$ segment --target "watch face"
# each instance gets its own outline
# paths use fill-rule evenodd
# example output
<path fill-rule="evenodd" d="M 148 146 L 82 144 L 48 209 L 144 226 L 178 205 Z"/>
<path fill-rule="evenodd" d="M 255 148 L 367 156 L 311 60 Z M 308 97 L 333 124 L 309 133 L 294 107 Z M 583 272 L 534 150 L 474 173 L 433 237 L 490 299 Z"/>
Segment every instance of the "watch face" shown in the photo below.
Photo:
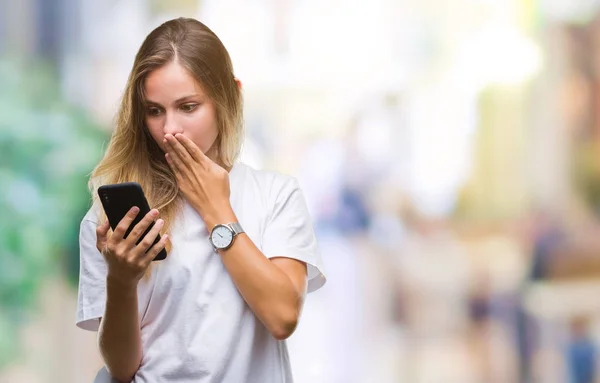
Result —
<path fill-rule="evenodd" d="M 219 249 L 226 248 L 232 243 L 233 239 L 233 232 L 229 228 L 225 226 L 219 225 L 214 228 L 211 235 L 211 240 L 214 246 Z"/>

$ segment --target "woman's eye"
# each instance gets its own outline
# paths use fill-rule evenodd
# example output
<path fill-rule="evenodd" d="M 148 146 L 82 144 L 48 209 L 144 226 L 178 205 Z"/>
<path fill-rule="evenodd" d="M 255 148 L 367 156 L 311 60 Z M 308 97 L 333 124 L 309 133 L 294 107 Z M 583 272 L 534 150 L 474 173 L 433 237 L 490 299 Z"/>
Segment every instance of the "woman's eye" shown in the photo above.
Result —
<path fill-rule="evenodd" d="M 196 107 L 199 105 L 197 104 L 185 104 L 181 106 L 181 108 L 184 112 L 189 113 L 196 109 Z"/>
<path fill-rule="evenodd" d="M 151 107 L 147 109 L 147 112 L 149 116 L 156 116 L 160 115 L 161 112 L 159 108 L 153 107 Z"/>

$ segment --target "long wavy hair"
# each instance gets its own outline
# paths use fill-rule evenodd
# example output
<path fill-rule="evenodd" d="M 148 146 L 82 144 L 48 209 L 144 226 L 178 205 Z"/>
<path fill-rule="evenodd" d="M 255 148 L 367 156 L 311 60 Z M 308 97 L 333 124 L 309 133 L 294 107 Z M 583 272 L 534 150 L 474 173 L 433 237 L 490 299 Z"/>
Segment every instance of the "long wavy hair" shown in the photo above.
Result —
<path fill-rule="evenodd" d="M 234 76 L 232 63 L 228 52 L 216 34 L 198 20 L 187 18 L 178 18 L 166 22 L 155 29 L 146 37 L 135 58 L 116 119 L 116 125 L 103 157 L 91 174 L 88 185 L 94 204 L 99 204 L 97 190 L 100 185 L 135 181 L 141 185 L 151 207 L 159 210 L 161 218 L 166 222 L 161 232 L 169 234 L 174 220 L 181 210 L 182 202 L 175 176 L 164 158 L 164 154 L 145 126 L 146 105 L 144 83 L 150 73 L 175 60 L 185 68 L 200 85 L 215 105 L 218 133 L 213 149 L 217 154 L 217 163 L 226 168 L 232 167 L 240 153 L 243 137 L 242 110 L 242 94 Z M 101 222 L 105 222 L 106 216 L 102 213 Z M 169 242 L 167 250 L 172 249 Z"/>

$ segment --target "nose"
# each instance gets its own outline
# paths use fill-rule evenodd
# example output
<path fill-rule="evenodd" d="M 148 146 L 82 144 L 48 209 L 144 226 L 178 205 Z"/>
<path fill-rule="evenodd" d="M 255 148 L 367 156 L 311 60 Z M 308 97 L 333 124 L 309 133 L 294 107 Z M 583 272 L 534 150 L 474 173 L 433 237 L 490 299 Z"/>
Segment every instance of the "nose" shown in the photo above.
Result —
<path fill-rule="evenodd" d="M 178 133 L 183 133 L 183 130 L 181 124 L 180 125 L 173 114 L 166 113 L 165 123 L 163 127 L 163 131 L 164 135 L 168 134 L 175 135 Z"/>

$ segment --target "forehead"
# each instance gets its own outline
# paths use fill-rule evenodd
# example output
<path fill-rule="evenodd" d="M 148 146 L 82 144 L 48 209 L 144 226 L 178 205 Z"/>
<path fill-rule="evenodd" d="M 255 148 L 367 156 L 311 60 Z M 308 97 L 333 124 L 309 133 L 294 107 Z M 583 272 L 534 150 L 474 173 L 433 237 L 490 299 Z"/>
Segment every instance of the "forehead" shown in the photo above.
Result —
<path fill-rule="evenodd" d="M 144 87 L 146 98 L 155 101 L 175 100 L 181 97 L 193 94 L 203 95 L 202 87 L 186 69 L 176 62 L 171 62 L 151 72 L 144 81 Z"/>

